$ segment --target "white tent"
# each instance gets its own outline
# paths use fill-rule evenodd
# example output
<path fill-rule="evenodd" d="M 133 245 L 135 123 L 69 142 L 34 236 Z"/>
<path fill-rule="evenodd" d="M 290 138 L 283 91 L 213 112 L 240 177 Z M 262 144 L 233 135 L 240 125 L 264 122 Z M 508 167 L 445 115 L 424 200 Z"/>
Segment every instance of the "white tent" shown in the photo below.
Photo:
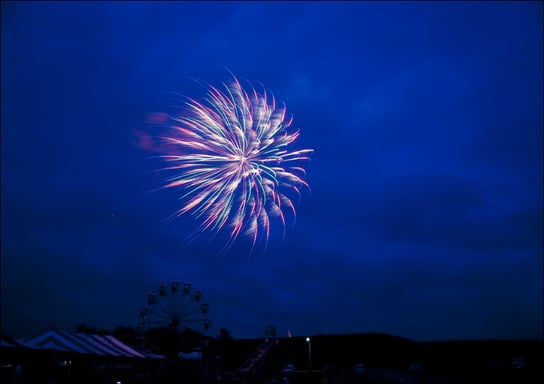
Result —
<path fill-rule="evenodd" d="M 34 336 L 17 340 L 25 345 L 35 349 L 48 350 L 52 350 L 62 352 L 72 352 L 92 355 L 122 357 L 135 358 L 164 358 L 164 356 L 147 354 L 136 350 L 110 335 L 103 335 L 79 333 L 71 333 L 51 327 Z"/>

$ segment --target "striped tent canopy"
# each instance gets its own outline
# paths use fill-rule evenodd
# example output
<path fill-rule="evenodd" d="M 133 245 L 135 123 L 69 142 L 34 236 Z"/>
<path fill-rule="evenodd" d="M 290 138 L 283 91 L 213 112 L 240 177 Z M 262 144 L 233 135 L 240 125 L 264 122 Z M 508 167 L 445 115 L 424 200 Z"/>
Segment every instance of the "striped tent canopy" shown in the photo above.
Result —
<path fill-rule="evenodd" d="M 103 335 L 66 332 L 53 327 L 43 331 L 35 336 L 19 339 L 21 343 L 28 345 L 36 349 L 51 350 L 62 352 L 71 352 L 94 355 L 135 358 L 165 358 L 161 355 L 155 355 L 145 354 L 125 344 L 111 335 Z"/>
<path fill-rule="evenodd" d="M 0 336 L 0 347 L 11 348 L 16 348 L 17 346 L 16 342 L 8 337 L 1 335 Z"/>
<path fill-rule="evenodd" d="M 0 334 L 0 347 L 3 348 L 9 349 L 10 348 L 28 348 L 33 349 L 33 347 L 21 341 L 2 334 Z"/>

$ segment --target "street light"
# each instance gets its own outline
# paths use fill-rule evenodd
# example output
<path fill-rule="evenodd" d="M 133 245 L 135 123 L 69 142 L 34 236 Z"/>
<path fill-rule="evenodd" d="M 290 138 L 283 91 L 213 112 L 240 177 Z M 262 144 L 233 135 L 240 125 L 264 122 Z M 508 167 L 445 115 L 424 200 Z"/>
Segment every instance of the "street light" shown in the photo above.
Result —
<path fill-rule="evenodd" d="M 306 342 L 308 343 L 308 347 L 309 365 L 309 370 L 311 373 L 312 367 L 311 350 L 311 341 L 310 337 L 306 337 Z"/>

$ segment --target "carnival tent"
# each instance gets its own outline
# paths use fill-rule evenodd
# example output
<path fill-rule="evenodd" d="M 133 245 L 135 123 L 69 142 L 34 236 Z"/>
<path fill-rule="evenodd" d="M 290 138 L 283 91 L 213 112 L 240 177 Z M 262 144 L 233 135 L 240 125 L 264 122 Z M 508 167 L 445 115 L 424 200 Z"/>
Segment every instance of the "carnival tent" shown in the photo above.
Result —
<path fill-rule="evenodd" d="M 145 358 L 164 358 L 164 356 L 148 354 L 138 351 L 110 335 L 105 335 L 78 333 L 67 332 L 51 327 L 34 336 L 17 340 L 25 345 L 35 349 L 46 350 L 94 355 L 110 357 L 118 357 L 142 359 Z"/>

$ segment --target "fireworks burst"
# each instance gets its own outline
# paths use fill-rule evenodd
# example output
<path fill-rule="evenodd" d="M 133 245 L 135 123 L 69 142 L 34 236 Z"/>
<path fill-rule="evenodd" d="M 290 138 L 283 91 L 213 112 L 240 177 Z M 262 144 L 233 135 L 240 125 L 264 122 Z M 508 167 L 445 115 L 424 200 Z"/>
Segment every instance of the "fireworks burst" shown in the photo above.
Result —
<path fill-rule="evenodd" d="M 179 115 L 170 116 L 170 134 L 162 138 L 169 149 L 167 153 L 159 156 L 169 164 L 164 170 L 173 171 L 174 175 L 167 180 L 163 188 L 181 188 L 184 192 L 181 199 L 185 204 L 172 217 L 190 213 L 201 221 L 197 232 L 211 230 L 217 232 L 228 227 L 229 246 L 241 233 L 251 237 L 253 245 L 260 239 L 269 240 L 272 219 L 278 218 L 285 230 L 286 218 L 285 214 L 288 210 L 295 217 L 294 197 L 300 198 L 301 188 L 309 188 L 305 178 L 305 169 L 298 165 L 301 161 L 308 160 L 311 149 L 289 151 L 289 147 L 299 137 L 299 131 L 291 129 L 292 117 L 286 118 L 286 106 L 276 106 L 276 100 L 264 90 L 261 95 L 252 87 L 246 91 L 234 76 L 231 84 L 224 84 L 225 92 L 210 85 L 204 104 L 189 98 L 185 104 L 187 108 Z"/>

